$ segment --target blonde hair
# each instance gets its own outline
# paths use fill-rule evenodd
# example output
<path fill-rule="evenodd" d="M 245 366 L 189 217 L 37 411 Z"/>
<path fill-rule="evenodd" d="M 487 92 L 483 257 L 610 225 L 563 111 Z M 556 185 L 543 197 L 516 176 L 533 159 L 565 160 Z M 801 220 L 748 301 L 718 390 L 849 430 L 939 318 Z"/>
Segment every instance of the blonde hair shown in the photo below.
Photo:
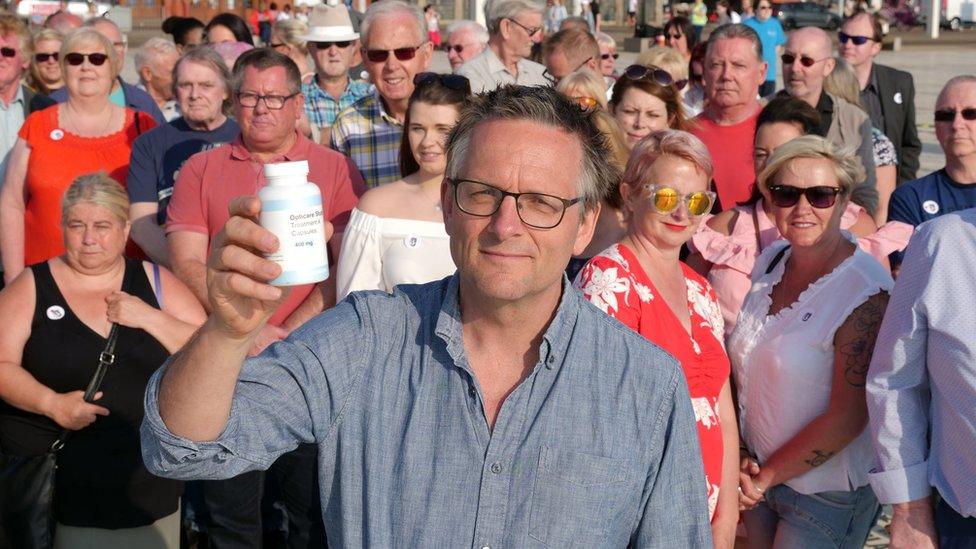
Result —
<path fill-rule="evenodd" d="M 791 161 L 799 159 L 822 159 L 829 160 L 834 166 L 834 171 L 843 197 L 849 197 L 856 184 L 865 178 L 864 169 L 856 155 L 852 153 L 847 153 L 825 138 L 814 135 L 806 135 L 794 139 L 778 147 L 767 162 L 766 166 L 758 176 L 757 180 L 760 187 L 768 190 L 769 183 L 774 182 Z"/>
<path fill-rule="evenodd" d="M 128 222 L 129 208 L 129 198 L 122 186 L 103 171 L 78 176 L 65 192 L 61 201 L 61 222 L 63 227 L 66 222 L 70 209 L 81 203 L 89 203 L 107 209 L 124 224 Z"/>
<path fill-rule="evenodd" d="M 28 28 L 21 19 L 14 15 L 5 13 L 0 13 L 0 35 L 16 34 L 19 39 L 22 55 L 25 59 L 32 55 L 31 35 Z"/>
<path fill-rule="evenodd" d="M 30 60 L 30 64 L 28 78 L 28 83 L 36 90 L 46 94 L 51 92 L 40 76 L 37 61 L 32 55 Z M 62 44 L 64 37 L 62 33 L 54 29 L 42 28 L 35 33 L 32 39 L 31 46 L 31 50 L 36 52 L 36 46 L 39 42 L 46 41 L 56 41 Z"/>
<path fill-rule="evenodd" d="M 647 51 L 639 55 L 635 63 L 647 67 L 654 66 L 667 71 L 674 81 L 688 79 L 688 63 L 678 51 L 672 48 L 658 46 L 654 46 Z"/>
<path fill-rule="evenodd" d="M 296 19 L 285 19 L 277 22 L 274 26 L 274 30 L 278 32 L 285 43 L 295 48 L 303 55 L 308 55 L 307 42 L 301 37 L 308 33 L 308 25 L 303 21 Z"/>
<path fill-rule="evenodd" d="M 592 71 L 588 69 L 579 69 L 565 76 L 556 86 L 556 90 L 569 97 L 568 92 L 570 89 L 577 88 L 582 90 L 590 97 L 598 101 L 602 108 L 607 108 L 606 85 L 602 77 L 598 76 Z"/>
<path fill-rule="evenodd" d="M 111 41 L 101 33 L 92 27 L 82 27 L 72 32 L 66 36 L 62 43 L 59 55 L 59 63 L 64 74 L 67 67 L 66 57 L 78 44 L 85 44 L 87 45 L 96 44 L 102 48 L 102 53 L 107 54 L 109 66 L 112 72 L 111 76 L 113 80 L 119 75 L 120 69 L 120 65 L 117 53 Z"/>
<path fill-rule="evenodd" d="M 834 56 L 835 66 L 831 73 L 826 77 L 823 87 L 826 92 L 842 99 L 856 106 L 863 108 L 860 101 L 860 85 L 853 67 L 851 64 L 840 56 Z"/>

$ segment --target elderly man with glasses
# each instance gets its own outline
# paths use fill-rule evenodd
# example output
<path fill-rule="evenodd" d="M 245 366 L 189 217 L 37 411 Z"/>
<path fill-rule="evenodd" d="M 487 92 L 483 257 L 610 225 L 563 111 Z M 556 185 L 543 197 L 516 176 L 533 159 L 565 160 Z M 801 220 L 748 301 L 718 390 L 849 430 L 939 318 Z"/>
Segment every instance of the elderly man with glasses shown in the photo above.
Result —
<path fill-rule="evenodd" d="M 448 37 L 447 42 L 447 52 L 452 71 L 456 73 L 464 63 L 482 53 L 487 47 L 489 36 L 486 29 L 478 21 L 462 20 L 451 24 L 447 30 Z"/>
<path fill-rule="evenodd" d="M 486 14 L 488 22 L 489 39 L 487 48 L 482 54 L 467 62 L 457 72 L 469 78 L 474 94 L 493 90 L 505 84 L 514 84 L 526 86 L 550 86 L 550 81 L 545 75 L 545 67 L 528 59 L 531 54 L 533 46 L 542 40 L 543 18 L 544 7 L 532 0 L 497 0 L 490 3 Z"/>
<path fill-rule="evenodd" d="M 173 271 L 208 309 L 223 299 L 207 286 L 207 256 L 214 250 L 214 238 L 229 218 L 229 206 L 235 196 L 255 194 L 266 184 L 262 167 L 268 163 L 306 161 L 309 167 L 308 180 L 320 186 L 323 213 L 340 234 L 364 189 L 358 173 L 347 158 L 312 142 L 295 129 L 302 115 L 304 98 L 300 91 L 301 76 L 292 59 L 266 48 L 248 51 L 238 59 L 233 76 L 234 114 L 242 134 L 229 144 L 194 155 L 181 167 L 168 208 L 166 229 Z M 211 518 L 206 526 L 215 547 L 250 547 L 262 537 L 260 507 L 264 473 L 249 473 L 235 478 L 233 474 L 218 476 L 224 480 L 205 484 L 204 497 Z M 325 546 L 321 522 L 308 519 L 318 517 L 318 500 L 305 488 L 315 482 L 315 448 L 307 445 L 285 454 L 272 470 L 280 478 L 288 511 L 290 546 Z M 255 355 L 272 342 L 283 338 L 335 302 L 335 286 L 332 278 L 324 283 L 295 286 L 270 308 L 268 321 L 248 344 L 248 351 Z M 332 240 L 331 257 L 338 257 L 341 238 Z"/>
<path fill-rule="evenodd" d="M 432 56 L 433 46 L 428 40 L 425 18 L 419 6 L 399 0 L 386 0 L 370 4 L 361 27 L 364 63 L 376 90 L 339 113 L 331 130 L 330 146 L 352 159 L 369 188 L 401 179 L 399 156 L 404 121 L 410 97 L 414 90 L 414 77 L 426 69 Z"/>
<path fill-rule="evenodd" d="M 772 16 L 772 6 L 770 0 L 760 0 L 754 16 L 746 19 L 743 23 L 755 30 L 759 37 L 762 45 L 763 57 L 768 67 L 765 79 L 759 89 L 759 95 L 763 97 L 770 95 L 775 91 L 777 75 L 776 71 L 777 63 L 782 47 L 786 42 L 786 36 L 778 18 Z"/>
<path fill-rule="evenodd" d="M 508 86 L 477 97 L 462 113 L 448 143 L 448 165 L 440 199 L 457 273 L 437 282 L 396 287 L 395 293 L 357 292 L 257 358 L 244 358 L 283 291 L 267 284 L 279 269 L 259 254 L 275 249 L 273 236 L 253 222 L 262 207 L 257 197 L 241 197 L 232 204 L 232 218 L 217 238 L 208 273 L 213 315 L 193 340 L 151 379 L 147 393 L 142 452 L 150 472 L 173 478 L 214 478 L 267 468 L 279 455 L 301 444 L 318 445 L 319 490 L 330 547 L 712 547 L 695 423 L 684 375 L 673 358 L 588 305 L 563 274 L 570 257 L 583 251 L 592 237 L 603 193 L 616 181 L 607 146 L 589 117 L 581 117 L 577 106 L 549 87 Z"/>

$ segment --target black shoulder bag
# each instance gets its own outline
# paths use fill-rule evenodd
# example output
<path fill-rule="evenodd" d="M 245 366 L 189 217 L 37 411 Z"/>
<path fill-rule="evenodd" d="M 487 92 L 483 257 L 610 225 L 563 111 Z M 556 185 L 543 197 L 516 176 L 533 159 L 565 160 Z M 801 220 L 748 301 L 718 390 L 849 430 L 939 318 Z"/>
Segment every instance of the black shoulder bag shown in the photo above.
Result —
<path fill-rule="evenodd" d="M 56 462 L 57 453 L 64 445 L 70 434 L 69 429 L 64 429 L 46 453 L 38 456 L 12 456 L 0 455 L 0 549 L 49 549 L 53 546 L 55 524 L 53 510 Z M 113 322 L 105 349 L 99 354 L 99 364 L 85 392 L 84 401 L 90 403 L 99 389 L 109 366 L 113 365 L 115 358 L 114 353 L 119 331 L 119 325 Z M 128 289 L 129 273 L 127 268 L 123 284 L 123 292 Z"/>

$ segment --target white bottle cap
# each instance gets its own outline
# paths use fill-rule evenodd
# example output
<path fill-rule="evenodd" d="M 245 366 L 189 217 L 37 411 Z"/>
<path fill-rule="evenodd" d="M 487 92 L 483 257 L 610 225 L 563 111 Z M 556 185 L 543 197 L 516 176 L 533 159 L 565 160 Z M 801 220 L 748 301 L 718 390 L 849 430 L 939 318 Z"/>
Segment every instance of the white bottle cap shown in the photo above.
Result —
<path fill-rule="evenodd" d="M 303 178 L 309 174 L 309 168 L 308 161 L 302 161 L 285 162 L 277 163 L 265 164 L 263 168 L 265 177 L 268 178 L 281 178 L 295 176 L 299 176 Z"/>

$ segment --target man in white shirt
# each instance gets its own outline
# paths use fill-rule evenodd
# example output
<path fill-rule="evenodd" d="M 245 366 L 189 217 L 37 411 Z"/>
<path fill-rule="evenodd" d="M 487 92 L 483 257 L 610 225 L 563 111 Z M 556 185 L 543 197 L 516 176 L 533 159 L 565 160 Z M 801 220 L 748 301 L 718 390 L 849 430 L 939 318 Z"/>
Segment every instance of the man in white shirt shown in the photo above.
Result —
<path fill-rule="evenodd" d="M 470 80 L 473 94 L 490 91 L 507 84 L 514 84 L 528 86 L 545 86 L 550 84 L 544 75 L 545 67 L 527 59 L 534 45 L 542 40 L 542 28 L 543 6 L 531 0 L 498 0 L 489 5 L 487 13 L 489 36 L 488 48 L 479 56 L 463 64 L 457 72 Z"/>

